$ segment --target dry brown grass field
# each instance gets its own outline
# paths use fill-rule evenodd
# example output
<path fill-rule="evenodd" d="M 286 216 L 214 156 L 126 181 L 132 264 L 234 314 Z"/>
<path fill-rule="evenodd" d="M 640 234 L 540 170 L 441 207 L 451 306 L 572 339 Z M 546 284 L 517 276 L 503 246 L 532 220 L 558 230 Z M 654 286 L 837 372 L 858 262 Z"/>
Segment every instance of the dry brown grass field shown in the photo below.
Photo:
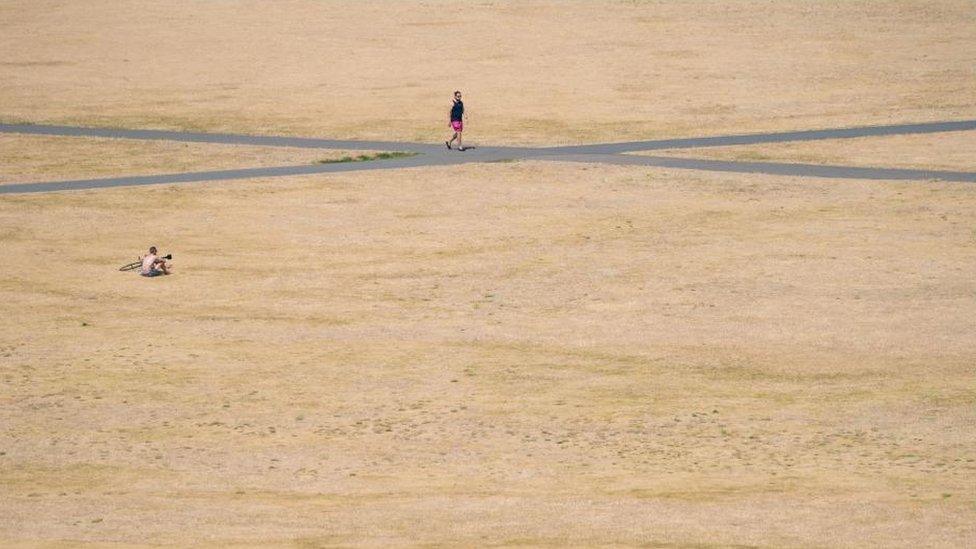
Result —
<path fill-rule="evenodd" d="M 976 186 L 932 181 L 833 180 L 535 161 L 0 196 L 0 545 L 501 546 L 976 546 Z M 486 144 L 554 144 L 976 118 L 976 4 L 969 2 L 224 2 L 66 2 L 13 0 L 0 4 L 0 121 L 440 141 L 451 90 L 465 90 L 471 140 Z M 33 181 L 312 162 L 348 152 L 0 135 L 0 181 Z M 972 170 L 970 132 L 679 152 L 697 156 Z M 153 244 L 175 255 L 173 276 L 151 279 L 115 270 Z"/>
<path fill-rule="evenodd" d="M 326 161 L 336 161 L 346 157 L 374 154 L 364 151 L 321 150 L 297 148 L 154 141 L 131 141 L 115 139 L 74 137 L 56 137 L 0 134 L 0 185 L 9 184 L 131 175 L 147 175 L 240 168 L 308 164 Z"/>
<path fill-rule="evenodd" d="M 744 161 L 786 162 L 856 166 L 968 171 L 976 171 L 976 131 L 959 131 L 925 135 L 905 135 L 773 144 L 714 147 L 645 152 L 637 154 Z"/>
<path fill-rule="evenodd" d="M 148 128 L 224 130 L 260 133 L 427 140 L 446 129 L 446 106 L 454 89 L 465 90 L 473 138 L 486 142 L 543 144 L 587 142 L 972 117 L 976 104 L 973 86 L 976 69 L 976 4 L 969 1 L 902 2 L 763 1 L 479 2 L 346 2 L 302 0 L 217 2 L 120 0 L 87 2 L 9 0 L 1 4 L 0 85 L 4 121 L 34 121 Z"/>

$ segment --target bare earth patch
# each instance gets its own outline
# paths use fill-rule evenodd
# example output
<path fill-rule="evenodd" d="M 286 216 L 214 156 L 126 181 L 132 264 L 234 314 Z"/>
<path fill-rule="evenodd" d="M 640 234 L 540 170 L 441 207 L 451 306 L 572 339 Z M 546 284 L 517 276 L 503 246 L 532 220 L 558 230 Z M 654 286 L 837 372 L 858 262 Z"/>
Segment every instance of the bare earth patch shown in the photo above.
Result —
<path fill-rule="evenodd" d="M 4 398 L 0 407 L 1 539 L 168 543 L 235 542 L 335 544 L 456 543 L 839 545 L 973 545 L 976 406 L 972 381 L 976 189 L 972 185 L 831 181 L 528 162 L 210 184 L 0 197 L 0 235 L 8 274 L 0 284 Z M 152 243 L 176 255 L 174 276 L 148 280 L 114 268 Z"/>
<path fill-rule="evenodd" d="M 78 137 L 59 137 L 0 134 L 0 185 L 4 184 L 136 175 L 148 175 L 197 171 L 308 164 L 324 161 L 337 161 L 346 157 L 364 154 L 357 151 L 328 150 L 237 145 L 126 140 Z"/>
<path fill-rule="evenodd" d="M 842 139 L 804 142 L 665 150 L 634 153 L 655 156 L 663 155 L 680 157 L 743 161 L 761 161 L 920 169 L 976 171 L 976 132 L 964 131 L 935 134 Z"/>

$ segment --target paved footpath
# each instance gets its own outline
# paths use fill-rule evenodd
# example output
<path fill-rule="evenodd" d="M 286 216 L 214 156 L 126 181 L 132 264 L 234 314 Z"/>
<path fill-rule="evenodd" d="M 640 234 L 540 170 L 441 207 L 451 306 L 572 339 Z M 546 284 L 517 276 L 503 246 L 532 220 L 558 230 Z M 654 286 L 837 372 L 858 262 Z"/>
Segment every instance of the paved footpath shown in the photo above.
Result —
<path fill-rule="evenodd" d="M 396 151 L 415 153 L 415 156 L 382 160 L 178 173 L 147 176 L 124 176 L 107 178 L 0 185 L 0 194 L 32 193 L 117 187 L 304 175 L 382 169 L 393 169 L 481 162 L 513 161 L 526 159 L 644 166 L 694 170 L 832 178 L 888 180 L 934 180 L 976 182 L 976 172 L 759 162 L 747 162 L 623 154 L 629 152 L 804 141 L 976 130 L 976 120 L 952 121 L 719 136 L 669 139 L 556 147 L 476 147 L 463 152 L 449 151 L 442 145 L 405 142 L 342 140 L 298 137 L 124 129 L 22 124 L 0 124 L 0 133 L 231 144 L 326 149 Z"/>

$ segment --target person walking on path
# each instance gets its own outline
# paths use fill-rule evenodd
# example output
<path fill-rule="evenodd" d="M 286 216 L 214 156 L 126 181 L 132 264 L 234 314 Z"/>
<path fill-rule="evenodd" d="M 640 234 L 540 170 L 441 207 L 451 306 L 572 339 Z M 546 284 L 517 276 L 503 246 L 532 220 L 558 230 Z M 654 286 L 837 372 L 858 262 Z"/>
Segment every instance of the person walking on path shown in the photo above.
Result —
<path fill-rule="evenodd" d="M 461 98 L 462 96 L 460 91 L 455 91 L 453 105 L 450 112 L 450 125 L 454 132 L 453 136 L 450 140 L 445 142 L 445 144 L 449 150 L 452 149 L 452 143 L 457 139 L 458 146 L 457 150 L 461 151 L 465 150 L 462 141 L 464 106 Z"/>

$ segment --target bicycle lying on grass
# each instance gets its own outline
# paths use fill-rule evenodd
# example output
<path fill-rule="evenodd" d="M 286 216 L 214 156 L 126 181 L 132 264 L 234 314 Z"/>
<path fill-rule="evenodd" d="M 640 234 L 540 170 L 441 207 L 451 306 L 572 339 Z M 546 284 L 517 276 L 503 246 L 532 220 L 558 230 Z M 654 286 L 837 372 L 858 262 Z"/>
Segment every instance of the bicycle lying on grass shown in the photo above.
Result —
<path fill-rule="evenodd" d="M 140 258 L 139 260 L 126 264 L 120 267 L 118 271 L 129 271 L 134 270 L 142 266 L 142 261 Z M 167 254 L 166 256 L 162 256 L 161 259 L 172 260 L 172 254 Z"/>

